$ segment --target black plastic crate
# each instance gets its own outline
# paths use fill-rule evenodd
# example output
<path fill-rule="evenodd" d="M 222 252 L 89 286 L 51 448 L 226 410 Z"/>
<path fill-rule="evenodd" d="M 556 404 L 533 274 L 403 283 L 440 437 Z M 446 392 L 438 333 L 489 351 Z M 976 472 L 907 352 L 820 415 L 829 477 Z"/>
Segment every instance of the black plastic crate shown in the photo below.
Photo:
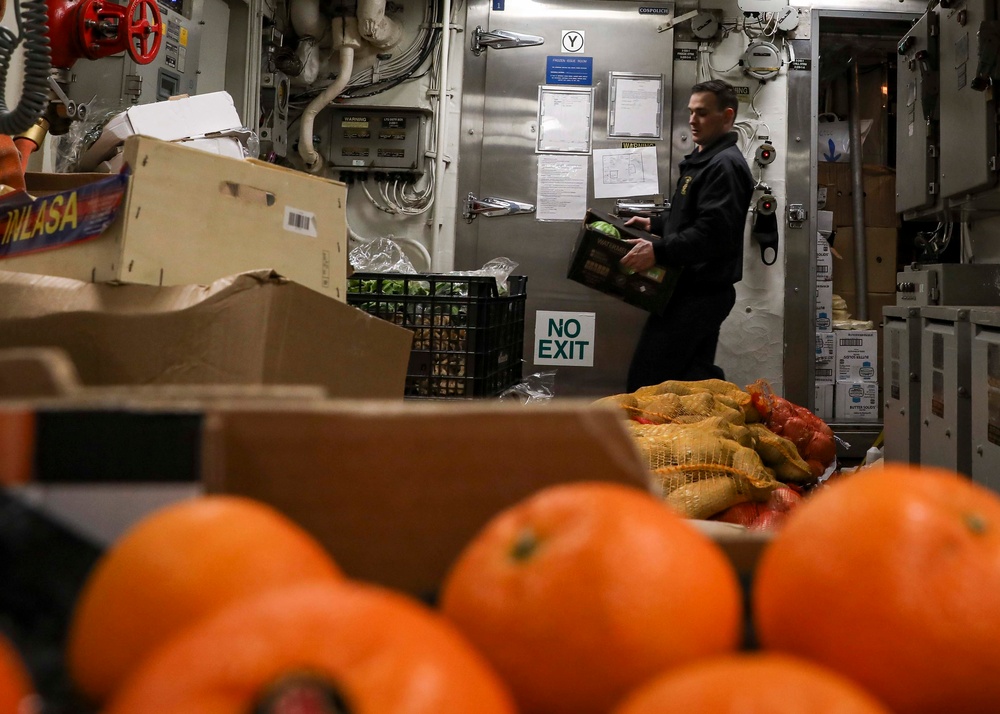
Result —
<path fill-rule="evenodd" d="M 494 277 L 433 274 L 354 273 L 348 280 L 348 303 L 378 317 L 414 331 L 414 340 L 407 372 L 405 396 L 416 398 L 466 398 L 494 396 L 521 380 L 527 276 L 509 276 L 507 295 L 500 295 Z"/>

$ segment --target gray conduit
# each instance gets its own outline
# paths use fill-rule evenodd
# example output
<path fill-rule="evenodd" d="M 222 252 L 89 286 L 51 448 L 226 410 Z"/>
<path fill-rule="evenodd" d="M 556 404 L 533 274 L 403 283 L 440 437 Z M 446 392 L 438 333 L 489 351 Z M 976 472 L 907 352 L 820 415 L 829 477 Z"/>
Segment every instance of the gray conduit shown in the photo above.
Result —
<path fill-rule="evenodd" d="M 850 157 L 852 180 L 852 202 L 854 230 L 855 284 L 857 304 L 856 318 L 860 320 L 868 320 L 867 283 L 867 264 L 864 191 L 860 109 L 860 73 L 858 60 L 854 59 L 851 63 L 849 82 L 849 111 Z"/>

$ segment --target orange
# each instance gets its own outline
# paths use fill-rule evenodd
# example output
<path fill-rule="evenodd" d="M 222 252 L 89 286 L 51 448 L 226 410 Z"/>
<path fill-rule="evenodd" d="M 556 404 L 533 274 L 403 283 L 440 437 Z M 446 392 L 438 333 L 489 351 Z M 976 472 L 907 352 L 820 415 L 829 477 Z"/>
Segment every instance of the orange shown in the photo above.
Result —
<path fill-rule="evenodd" d="M 192 626 L 156 651 L 120 689 L 103 714 L 239 714 L 288 711 L 414 714 L 472 713 L 483 714 L 515 714 L 512 701 L 504 686 L 482 658 L 445 619 L 405 597 L 379 588 L 344 581 L 298 585 L 241 601 Z"/>
<path fill-rule="evenodd" d="M 31 714 L 38 711 L 37 702 L 30 677 L 19 654 L 10 641 L 0 634 L 0 714 Z"/>
<path fill-rule="evenodd" d="M 242 597 L 305 580 L 340 578 L 339 570 L 319 544 L 299 526 L 267 505 L 242 497 L 208 496 L 175 503 L 142 519 L 106 552 L 88 577 L 74 611 L 68 636 L 68 663 L 73 680 L 84 694 L 97 702 L 107 697 L 149 650 L 186 625 Z"/>
<path fill-rule="evenodd" d="M 735 655 L 706 659 L 672 671 L 643 685 L 614 710 L 612 714 L 661 714 L 665 712 L 682 712 L 686 714 L 892 714 L 885 707 L 854 683 L 833 671 L 807 661 L 781 654 L 764 653 Z"/>
<path fill-rule="evenodd" d="M 622 486 L 596 483 L 576 483 L 548 488 L 494 517 L 461 553 L 442 586 L 442 610 L 488 658 L 512 690 L 522 713 L 543 712 L 550 714 L 604 712 L 639 683 L 660 672 L 701 657 L 735 650 L 743 634 L 741 592 L 734 570 L 721 550 L 650 494 Z"/>
<path fill-rule="evenodd" d="M 866 471 L 839 481 L 799 505 L 760 559 L 753 594 L 755 627 L 762 646 L 795 654 L 829 666 L 859 683 L 899 714 L 948 714 L 1000 712 L 1000 499 L 993 493 L 950 471 L 889 463 L 884 468 Z"/>

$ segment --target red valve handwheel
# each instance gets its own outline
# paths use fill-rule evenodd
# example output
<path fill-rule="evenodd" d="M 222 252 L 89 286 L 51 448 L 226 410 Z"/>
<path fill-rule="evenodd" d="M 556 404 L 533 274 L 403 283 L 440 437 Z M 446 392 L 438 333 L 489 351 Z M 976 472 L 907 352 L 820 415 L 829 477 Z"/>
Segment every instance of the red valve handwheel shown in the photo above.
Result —
<path fill-rule="evenodd" d="M 159 50 L 162 42 L 162 18 L 159 10 L 154 0 L 130 0 L 126 10 L 125 18 L 127 23 L 125 34 L 127 39 L 127 50 L 132 59 L 139 64 L 148 64 L 154 60 Z"/>

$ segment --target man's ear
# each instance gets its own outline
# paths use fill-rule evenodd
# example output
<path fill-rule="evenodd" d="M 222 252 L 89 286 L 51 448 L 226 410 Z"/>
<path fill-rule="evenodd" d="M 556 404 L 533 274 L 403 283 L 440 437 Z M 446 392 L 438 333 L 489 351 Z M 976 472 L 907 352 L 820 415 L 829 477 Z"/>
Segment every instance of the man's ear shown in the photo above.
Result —
<path fill-rule="evenodd" d="M 731 107 L 726 107 L 724 111 L 725 116 L 727 122 L 731 123 L 735 122 L 736 111 Z"/>

